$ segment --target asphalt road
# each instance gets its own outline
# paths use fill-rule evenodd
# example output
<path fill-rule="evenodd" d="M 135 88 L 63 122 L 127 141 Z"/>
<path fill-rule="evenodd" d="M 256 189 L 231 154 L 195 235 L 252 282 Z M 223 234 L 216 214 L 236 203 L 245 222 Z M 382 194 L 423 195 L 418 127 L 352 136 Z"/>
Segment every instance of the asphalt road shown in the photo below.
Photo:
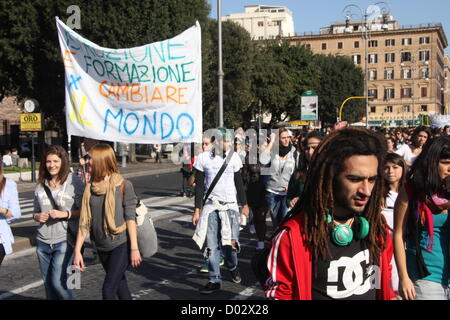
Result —
<path fill-rule="evenodd" d="M 199 294 L 198 290 L 209 281 L 206 273 L 202 273 L 198 271 L 203 262 L 202 253 L 192 239 L 194 228 L 191 222 L 191 216 L 193 209 L 193 198 L 184 198 L 179 196 L 181 184 L 181 173 L 170 173 L 166 174 L 129 178 L 133 183 L 137 196 L 147 205 L 152 215 L 158 235 L 159 245 L 158 253 L 143 262 L 139 268 L 130 268 L 127 274 L 128 283 L 134 300 L 247 300 L 264 299 L 264 295 L 251 271 L 250 260 L 254 252 L 256 240 L 245 228 L 241 233 L 241 241 L 242 249 L 239 255 L 239 266 L 243 280 L 240 284 L 231 283 L 229 272 L 222 266 L 222 290 L 207 296 Z M 0 268 L 0 300 L 45 299 L 45 293 L 34 248 L 14 254 L 6 259 Z M 88 243 L 85 253 L 85 261 L 88 265 L 86 271 L 81 273 L 80 284 L 80 289 L 75 289 L 74 294 L 77 299 L 88 300 L 94 300 L 101 299 L 101 289 L 105 273 L 101 265 L 95 259 L 91 248 Z M 24 192 L 19 195 L 24 199 L 32 197 L 33 192 Z"/>

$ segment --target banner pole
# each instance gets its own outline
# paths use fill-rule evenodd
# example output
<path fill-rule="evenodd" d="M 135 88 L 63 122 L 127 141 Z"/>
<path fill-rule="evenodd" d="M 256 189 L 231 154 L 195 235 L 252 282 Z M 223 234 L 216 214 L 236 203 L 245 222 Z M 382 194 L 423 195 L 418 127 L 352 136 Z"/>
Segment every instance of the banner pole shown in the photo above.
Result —
<path fill-rule="evenodd" d="M 71 150 L 71 135 L 68 135 L 68 148 L 67 152 L 68 152 L 69 163 L 69 167 L 70 167 L 72 163 Z"/>

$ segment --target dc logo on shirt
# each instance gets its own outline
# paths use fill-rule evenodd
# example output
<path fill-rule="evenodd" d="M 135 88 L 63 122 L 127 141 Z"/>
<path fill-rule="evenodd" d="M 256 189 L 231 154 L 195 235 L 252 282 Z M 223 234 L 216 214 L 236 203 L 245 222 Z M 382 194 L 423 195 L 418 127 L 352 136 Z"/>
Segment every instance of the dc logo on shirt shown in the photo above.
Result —
<path fill-rule="evenodd" d="M 362 295 L 372 289 L 380 289 L 380 270 L 378 266 L 374 265 L 369 265 L 369 250 L 367 249 L 360 252 L 353 257 L 341 257 L 339 260 L 331 261 L 328 270 L 327 295 L 332 298 L 341 299 L 354 295 Z M 338 279 L 340 273 L 342 274 L 342 278 Z M 343 286 L 345 289 L 341 290 Z M 342 268 L 345 270 L 342 272 Z M 341 272 L 339 270 L 341 267 Z"/>

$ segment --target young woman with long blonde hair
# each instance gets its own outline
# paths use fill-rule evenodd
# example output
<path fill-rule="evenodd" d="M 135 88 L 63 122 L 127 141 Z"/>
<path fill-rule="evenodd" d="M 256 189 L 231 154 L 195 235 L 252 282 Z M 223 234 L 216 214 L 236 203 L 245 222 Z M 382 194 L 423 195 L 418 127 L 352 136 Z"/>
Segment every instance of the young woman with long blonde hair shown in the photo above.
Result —
<path fill-rule="evenodd" d="M 114 151 L 108 144 L 98 144 L 89 150 L 88 160 L 92 167 L 91 180 L 87 185 L 83 197 L 79 229 L 74 256 L 74 265 L 83 271 L 85 266 L 81 252 L 82 246 L 88 234 L 91 233 L 91 239 L 95 244 L 101 262 L 106 274 L 102 290 L 103 300 L 131 300 L 131 294 L 129 290 L 125 273 L 130 264 L 134 267 L 139 266 L 142 260 L 139 251 L 137 240 L 136 211 L 137 199 L 132 184 L 120 175 Z"/>

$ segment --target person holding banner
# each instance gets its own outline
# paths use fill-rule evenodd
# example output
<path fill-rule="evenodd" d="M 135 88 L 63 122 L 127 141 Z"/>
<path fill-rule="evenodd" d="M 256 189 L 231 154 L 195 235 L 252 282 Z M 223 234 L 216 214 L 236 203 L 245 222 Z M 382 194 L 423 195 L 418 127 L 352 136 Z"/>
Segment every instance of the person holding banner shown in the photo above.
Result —
<path fill-rule="evenodd" d="M 37 232 L 36 249 L 42 277 L 44 282 L 47 299 L 56 300 L 74 300 L 72 292 L 67 286 L 67 270 L 71 265 L 73 257 L 73 248 L 78 227 L 78 221 L 84 187 L 83 182 L 75 175 L 70 172 L 68 155 L 63 147 L 54 145 L 49 147 L 43 154 L 40 164 L 38 182 L 35 189 L 33 219 L 40 223 Z"/>
<path fill-rule="evenodd" d="M 75 247 L 74 266 L 84 271 L 85 265 L 80 251 L 88 233 L 91 233 L 91 238 L 96 246 L 99 257 L 106 274 L 102 289 L 103 300 L 132 300 L 125 273 L 130 264 L 134 267 L 138 267 L 142 261 L 137 242 L 136 210 L 137 200 L 132 184 L 120 175 L 114 151 L 108 144 L 100 143 L 91 148 L 89 152 L 90 157 L 89 161 L 92 168 L 91 175 L 91 181 L 87 185 L 84 193 L 80 217 L 80 223 L 78 235 Z M 123 195 L 121 189 L 123 183 Z"/>

